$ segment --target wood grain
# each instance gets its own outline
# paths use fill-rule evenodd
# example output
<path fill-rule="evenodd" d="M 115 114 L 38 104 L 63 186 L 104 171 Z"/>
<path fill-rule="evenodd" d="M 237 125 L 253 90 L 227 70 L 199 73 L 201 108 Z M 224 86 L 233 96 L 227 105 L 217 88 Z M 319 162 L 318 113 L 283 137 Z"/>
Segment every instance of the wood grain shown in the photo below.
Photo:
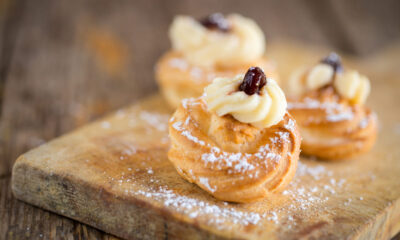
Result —
<path fill-rule="evenodd" d="M 117 238 L 82 224 L 76 222 L 70 219 L 61 217 L 58 215 L 38 208 L 15 199 L 12 195 L 10 185 L 10 178 L 4 178 L 0 180 L 0 202 L 2 209 L 0 212 L 0 234 L 0 239 L 101 239 L 108 240 L 117 239 Z"/>
<path fill-rule="evenodd" d="M 51 139 L 86 123 L 112 110 L 136 100 L 155 90 L 156 86 L 151 74 L 154 61 L 169 45 L 166 35 L 168 25 L 173 15 L 179 13 L 192 14 L 199 17 L 208 14 L 210 10 L 226 12 L 236 11 L 255 18 L 266 33 L 268 39 L 294 38 L 314 44 L 323 45 L 357 54 L 373 53 L 399 36 L 400 29 L 398 29 L 400 2 L 395 0 L 383 1 L 378 4 L 374 1 L 327 1 L 321 4 L 314 1 L 301 1 L 294 3 L 290 1 L 258 1 L 248 4 L 244 1 L 208 1 L 204 2 L 176 0 L 166 2 L 161 0 L 145 1 L 73 1 L 48 1 L 2 0 L 0 4 L 0 144 L 0 178 L 8 183 L 12 164 L 18 155 Z M 2 234 L 12 230 L 15 236 L 22 236 L 27 232 L 32 233 L 30 239 L 37 233 L 44 233 L 47 225 L 52 229 L 58 228 L 53 238 L 75 238 L 71 227 L 62 223 L 69 220 L 50 213 L 53 218 L 44 224 L 36 224 L 43 211 L 2 195 L 0 207 L 0 213 L 11 212 L 2 218 Z M 11 220 L 16 221 L 26 215 L 39 230 L 26 230 L 25 225 L 8 225 Z M 87 229 L 89 236 L 100 236 L 96 230 L 74 221 L 74 227 Z M 331 9 L 332 13 L 327 17 L 322 13 L 327 9 Z M 7 184 L 1 184 L 0 191 L 7 191 Z M 9 201 L 16 201 L 12 206 L 5 204 Z M 120 74 L 114 74 L 118 69 L 122 69 Z M 20 208 L 21 204 L 28 207 Z M 127 54 L 118 54 L 123 51 Z"/>

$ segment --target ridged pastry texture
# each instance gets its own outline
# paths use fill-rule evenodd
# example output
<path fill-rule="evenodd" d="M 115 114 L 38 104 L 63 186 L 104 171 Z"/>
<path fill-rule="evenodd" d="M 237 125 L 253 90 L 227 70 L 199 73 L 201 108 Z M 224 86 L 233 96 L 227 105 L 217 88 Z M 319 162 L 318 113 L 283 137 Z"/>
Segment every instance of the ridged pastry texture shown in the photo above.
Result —
<path fill-rule="evenodd" d="M 169 127 L 171 142 L 171 147 L 168 153 L 169 160 L 173 163 L 179 174 L 190 182 L 194 183 L 218 199 L 233 202 L 251 202 L 263 199 L 272 193 L 280 191 L 289 183 L 294 176 L 297 164 L 301 139 L 295 120 L 287 113 L 279 123 L 268 128 L 259 129 L 248 124 L 237 121 L 230 115 L 221 117 L 207 110 L 207 105 L 202 98 L 185 99 L 175 112 L 170 120 Z"/>
<path fill-rule="evenodd" d="M 373 145 L 375 141 L 377 132 L 377 119 L 375 114 L 370 110 L 364 106 L 359 104 L 353 104 L 347 99 L 341 97 L 336 91 L 333 86 L 329 85 L 317 90 L 311 91 L 299 98 L 293 99 L 288 99 L 288 110 L 296 120 L 299 126 L 302 139 L 302 153 L 324 159 L 337 160 L 352 157 L 368 151 Z"/>

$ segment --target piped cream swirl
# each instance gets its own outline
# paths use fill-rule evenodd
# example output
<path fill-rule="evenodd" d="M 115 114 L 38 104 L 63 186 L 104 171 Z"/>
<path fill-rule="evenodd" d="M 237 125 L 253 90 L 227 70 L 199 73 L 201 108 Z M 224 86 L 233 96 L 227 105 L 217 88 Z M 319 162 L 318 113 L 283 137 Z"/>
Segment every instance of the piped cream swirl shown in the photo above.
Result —
<path fill-rule="evenodd" d="M 261 89 L 259 94 L 248 95 L 244 92 L 239 90 L 239 85 L 243 82 L 244 75 L 240 74 L 232 78 L 216 78 L 210 85 L 205 88 L 205 94 L 204 98 L 207 104 L 208 110 L 213 111 L 220 116 L 227 114 L 231 114 L 235 119 L 241 122 L 249 123 L 258 128 L 265 128 L 276 124 L 282 120 L 286 112 L 287 104 L 285 96 L 283 92 L 276 82 L 272 79 L 267 79 L 267 84 Z"/>
<path fill-rule="evenodd" d="M 333 78 L 335 73 L 333 68 L 330 65 L 326 64 L 319 64 L 317 65 L 311 69 L 306 78 L 306 87 L 308 90 L 312 90 L 317 89 L 327 84 L 332 81 Z"/>
<path fill-rule="evenodd" d="M 179 16 L 175 17 L 171 26 L 169 33 L 173 49 L 182 52 L 189 62 L 195 65 L 202 66 L 234 66 L 253 61 L 259 58 L 264 54 L 265 46 L 264 34 L 257 24 L 252 20 L 241 16 L 237 14 L 231 14 L 226 17 L 232 26 L 230 32 L 222 32 L 214 30 L 210 30 L 193 18 L 186 16 Z"/>
<path fill-rule="evenodd" d="M 335 80 L 334 83 L 335 88 L 339 93 L 342 96 L 348 99 L 351 103 L 356 104 L 363 104 L 366 100 L 370 92 L 370 83 L 367 77 L 364 76 L 353 70 L 351 70 L 339 75 Z"/>
<path fill-rule="evenodd" d="M 370 83 L 367 77 L 360 74 L 354 70 L 349 70 L 342 72 L 334 72 L 334 68 L 327 64 L 320 63 L 309 69 L 302 68 L 295 72 L 293 74 L 289 80 L 288 91 L 290 95 L 298 97 L 307 92 L 310 91 L 316 90 L 324 86 L 333 82 L 333 85 L 338 94 L 342 97 L 349 100 L 350 104 L 364 104 L 370 92 Z"/>

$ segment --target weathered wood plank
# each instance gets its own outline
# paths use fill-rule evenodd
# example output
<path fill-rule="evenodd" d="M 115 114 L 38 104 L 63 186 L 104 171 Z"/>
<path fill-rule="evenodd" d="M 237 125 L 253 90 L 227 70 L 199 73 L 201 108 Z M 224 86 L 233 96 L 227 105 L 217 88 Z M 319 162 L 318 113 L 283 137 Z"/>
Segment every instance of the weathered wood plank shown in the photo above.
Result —
<path fill-rule="evenodd" d="M 166 2 L 161 0 L 145 1 L 78 1 L 74 2 L 41 0 L 39 1 L 5 0 L 0 2 L 0 100 L 1 104 L 0 135 L 0 176 L 9 174 L 13 162 L 18 155 L 61 134 L 85 123 L 105 113 L 142 97 L 155 90 L 156 86 L 152 78 L 152 65 L 163 50 L 168 49 L 167 28 L 173 16 L 178 13 L 190 14 L 200 17 L 212 11 L 239 12 L 256 19 L 266 33 L 268 39 L 295 38 L 315 44 L 347 49 L 355 53 L 367 53 L 375 50 L 392 39 L 399 36 L 399 14 L 400 2 L 395 0 L 384 1 L 377 5 L 375 1 L 330 1 L 334 19 L 321 21 L 321 17 L 327 18 L 319 8 L 310 8 L 308 1 L 293 2 L 289 1 L 264 1 L 258 0 L 249 4 L 245 1 L 214 1 L 208 0 L 204 2 L 176 0 Z M 330 23 L 341 21 L 343 37 L 330 28 Z M 348 43 L 342 44 L 342 37 L 348 38 Z"/>
<path fill-rule="evenodd" d="M 107 240 L 118 239 L 112 236 L 95 229 L 66 218 L 61 217 L 58 215 L 38 208 L 22 202 L 16 199 L 12 195 L 10 185 L 10 177 L 0 179 L 0 239 L 102 239 Z"/>
<path fill-rule="evenodd" d="M 394 90 L 387 85 L 374 87 L 372 106 L 386 105 L 386 109 L 377 109 L 382 128 L 375 148 L 369 153 L 352 160 L 332 163 L 301 158 L 296 176 L 283 194 L 271 194 L 264 201 L 248 204 L 232 204 L 217 200 L 204 191 L 180 177 L 167 158 L 168 140 L 167 122 L 169 118 L 167 107 L 159 95 L 149 99 L 48 143 L 21 156 L 13 167 L 13 191 L 17 198 L 94 226 L 124 238 L 163 239 L 166 235 L 172 239 L 217 239 L 221 238 L 266 239 L 388 239 L 400 230 L 400 183 L 398 179 L 400 172 L 400 152 L 397 147 L 396 118 L 392 116 L 395 108 L 388 105 L 386 95 L 394 96 Z M 398 96 L 391 100 L 398 101 Z"/>
<path fill-rule="evenodd" d="M 2 54 L 6 66 L 7 80 L 3 78 L 4 97 L 1 123 L 2 149 L 3 155 L 0 166 L 0 172 L 9 172 L 12 162 L 19 154 L 64 132 L 82 124 L 108 111 L 126 104 L 155 90 L 156 86 L 152 76 L 152 68 L 157 58 L 169 45 L 167 29 L 173 15 L 179 13 L 192 14 L 198 17 L 205 15 L 210 11 L 237 12 L 253 17 L 261 26 L 269 39 L 296 38 L 316 44 L 327 45 L 358 53 L 366 52 L 387 41 L 387 36 L 394 37 L 399 35 L 398 25 L 399 17 L 396 10 L 399 6 L 399 1 L 385 1 L 376 8 L 374 3 L 362 4 L 347 4 L 343 1 L 326 3 L 291 2 L 257 1 L 251 4 L 244 1 L 207 1 L 200 4 L 196 2 L 176 0 L 168 2 L 154 0 L 152 5 L 145 1 L 126 2 L 92 1 L 79 1 L 72 4 L 68 1 L 54 1 L 43 0 L 39 2 L 25 1 L 15 1 L 24 6 L 16 12 L 24 15 L 16 18 L 22 27 L 18 31 L 18 39 L 11 41 L 15 45 L 12 58 L 7 54 Z M 3 38 L 15 35 L 15 28 L 3 26 Z M 385 27 L 378 26 L 375 21 L 379 17 L 384 23 Z M 362 24 L 364 20 L 375 24 L 366 24 L 367 28 Z M 354 16 L 353 12 L 364 12 Z M 326 10 L 331 14 L 323 14 Z M 3 46 L 9 53 L 9 48 Z"/>

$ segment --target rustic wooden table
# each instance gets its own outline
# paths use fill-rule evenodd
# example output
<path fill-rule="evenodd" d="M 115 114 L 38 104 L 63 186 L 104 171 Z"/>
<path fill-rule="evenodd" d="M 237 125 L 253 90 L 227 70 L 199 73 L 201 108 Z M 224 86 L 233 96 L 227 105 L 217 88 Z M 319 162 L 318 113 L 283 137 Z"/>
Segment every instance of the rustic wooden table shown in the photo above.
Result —
<path fill-rule="evenodd" d="M 256 19 L 270 38 L 295 38 L 315 44 L 327 46 L 353 54 L 366 55 L 371 53 L 400 36 L 400 2 L 395 0 L 380 2 L 378 7 L 375 1 L 352 1 L 349 5 L 344 1 L 303 1 L 293 2 L 257 1 L 250 4 L 246 1 L 161 1 L 86 1 L 51 1 L 1 0 L 0 5 L 0 170 L 0 239 L 113 239 L 114 237 L 80 223 L 40 209 L 16 200 L 10 190 L 10 170 L 17 156 L 28 150 L 117 108 L 132 102 L 156 90 L 152 68 L 155 61 L 168 46 L 167 29 L 173 15 L 183 13 L 201 16 L 213 11 L 238 12 Z"/>

